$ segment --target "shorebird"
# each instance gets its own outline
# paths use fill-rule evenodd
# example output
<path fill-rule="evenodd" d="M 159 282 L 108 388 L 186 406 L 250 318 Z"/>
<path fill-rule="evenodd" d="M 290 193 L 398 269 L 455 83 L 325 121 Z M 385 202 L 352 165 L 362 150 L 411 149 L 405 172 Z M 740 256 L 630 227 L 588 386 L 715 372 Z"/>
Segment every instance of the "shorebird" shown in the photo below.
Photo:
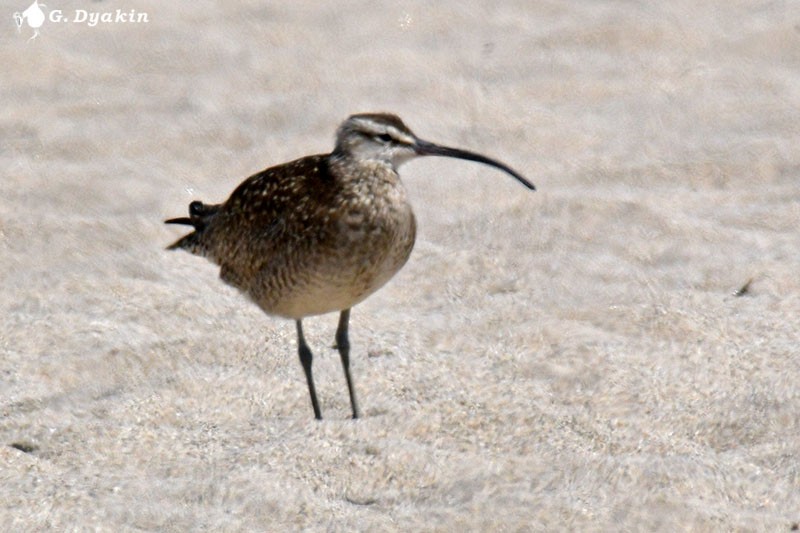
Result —
<path fill-rule="evenodd" d="M 350 369 L 348 327 L 351 308 L 381 287 L 407 262 L 415 241 L 416 221 L 397 171 L 400 165 L 417 156 L 435 155 L 474 161 L 495 167 L 511 175 L 529 189 L 536 189 L 532 183 L 503 163 L 473 152 L 439 145 L 420 139 L 394 114 L 373 113 L 352 115 L 338 127 L 334 151 L 329 154 L 308 156 L 258 172 L 241 183 L 224 203 L 212 205 L 193 200 L 189 206 L 189 217 L 168 219 L 165 223 L 191 225 L 195 230 L 169 246 L 168 250 L 181 249 L 206 258 L 220 266 L 220 279 L 244 293 L 267 314 L 292 319 L 296 324 L 299 357 L 305 374 L 315 418 L 322 419 L 312 375 L 312 353 L 303 335 L 302 320 L 307 317 L 332 312 L 340 313 L 335 339 L 341 359 L 348 388 L 353 418 L 358 418 L 359 412 Z"/>

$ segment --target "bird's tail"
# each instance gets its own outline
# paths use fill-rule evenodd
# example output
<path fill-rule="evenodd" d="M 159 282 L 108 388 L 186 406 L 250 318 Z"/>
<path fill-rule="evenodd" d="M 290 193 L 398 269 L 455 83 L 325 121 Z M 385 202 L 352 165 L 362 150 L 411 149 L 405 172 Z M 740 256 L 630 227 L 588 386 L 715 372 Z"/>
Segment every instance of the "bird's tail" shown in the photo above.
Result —
<path fill-rule="evenodd" d="M 182 217 L 165 220 L 165 224 L 177 224 L 193 226 L 195 230 L 167 247 L 168 250 L 184 249 L 195 255 L 205 256 L 207 252 L 207 246 L 204 242 L 204 231 L 219 209 L 220 205 L 206 205 L 199 201 L 192 201 L 189 206 L 189 217 Z"/>

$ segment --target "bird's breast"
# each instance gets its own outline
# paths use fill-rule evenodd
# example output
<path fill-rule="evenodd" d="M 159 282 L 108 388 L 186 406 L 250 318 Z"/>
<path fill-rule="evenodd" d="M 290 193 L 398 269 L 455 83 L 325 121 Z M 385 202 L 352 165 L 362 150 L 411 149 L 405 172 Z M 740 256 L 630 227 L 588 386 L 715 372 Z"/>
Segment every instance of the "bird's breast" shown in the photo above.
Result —
<path fill-rule="evenodd" d="M 276 301 L 273 312 L 285 316 L 296 317 L 320 314 L 349 308 L 363 300 L 390 280 L 407 261 L 413 248 L 416 231 L 415 218 L 402 184 L 398 183 L 382 184 L 378 190 L 359 190 L 352 193 L 345 192 L 328 215 L 327 231 L 318 241 L 316 248 L 305 258 L 304 275 Z"/>
<path fill-rule="evenodd" d="M 415 218 L 402 184 L 397 179 L 395 182 L 383 183 L 373 186 L 372 190 L 358 192 L 343 202 L 344 207 L 337 218 L 335 230 L 338 234 L 339 248 L 343 255 L 342 261 L 350 266 L 350 275 L 373 290 L 383 284 L 401 268 L 408 258 L 413 247 L 416 231 Z"/>

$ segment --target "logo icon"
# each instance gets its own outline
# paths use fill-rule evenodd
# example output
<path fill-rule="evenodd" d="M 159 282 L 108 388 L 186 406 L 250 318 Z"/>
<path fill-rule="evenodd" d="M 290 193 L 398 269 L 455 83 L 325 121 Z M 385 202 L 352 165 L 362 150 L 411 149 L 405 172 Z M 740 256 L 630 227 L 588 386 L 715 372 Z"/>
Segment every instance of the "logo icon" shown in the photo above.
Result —
<path fill-rule="evenodd" d="M 14 13 L 14 19 L 17 26 L 17 31 L 19 32 L 24 22 L 26 22 L 30 28 L 34 29 L 34 34 L 29 40 L 35 39 L 39 34 L 39 29 L 45 21 L 45 15 L 40 6 L 47 6 L 44 4 L 39 4 L 38 0 L 35 0 L 26 10 L 21 13 L 17 12 Z"/>

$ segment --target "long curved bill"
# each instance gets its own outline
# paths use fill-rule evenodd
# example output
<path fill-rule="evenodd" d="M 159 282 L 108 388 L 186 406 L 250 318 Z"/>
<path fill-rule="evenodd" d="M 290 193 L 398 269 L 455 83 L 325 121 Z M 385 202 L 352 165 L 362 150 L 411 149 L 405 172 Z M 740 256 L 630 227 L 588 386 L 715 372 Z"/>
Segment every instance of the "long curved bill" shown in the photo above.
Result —
<path fill-rule="evenodd" d="M 506 165 L 498 161 L 476 153 L 460 149 L 441 146 L 424 140 L 416 139 L 414 146 L 416 152 L 420 155 L 430 155 L 456 158 L 478 162 L 497 168 L 511 175 L 526 187 L 531 190 L 535 190 L 535 186 L 523 176 Z"/>

